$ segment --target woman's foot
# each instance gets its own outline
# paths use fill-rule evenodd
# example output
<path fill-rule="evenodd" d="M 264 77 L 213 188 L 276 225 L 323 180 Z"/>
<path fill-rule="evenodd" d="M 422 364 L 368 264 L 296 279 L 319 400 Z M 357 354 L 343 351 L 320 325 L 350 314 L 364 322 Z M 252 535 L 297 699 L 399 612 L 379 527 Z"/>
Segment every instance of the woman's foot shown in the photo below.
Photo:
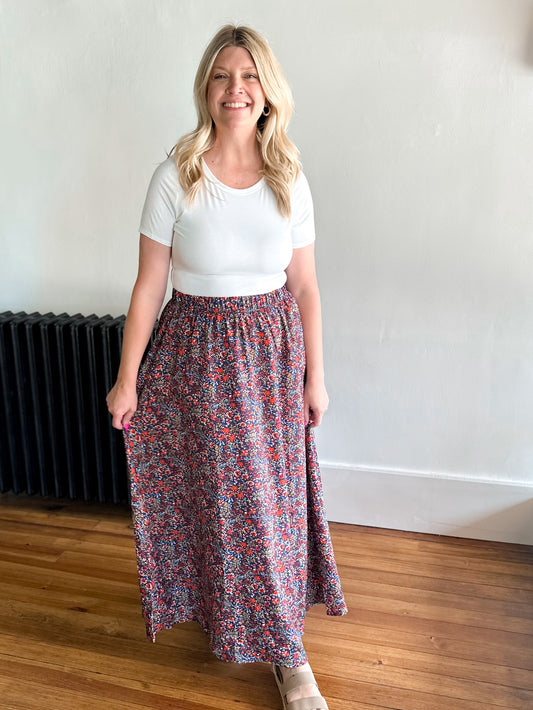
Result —
<path fill-rule="evenodd" d="M 311 697 L 322 697 L 316 684 L 304 684 L 288 692 L 286 696 L 287 702 L 288 703 L 295 700 Z M 305 671 L 312 672 L 312 670 L 308 662 L 301 666 L 291 668 L 282 666 L 279 666 L 284 682 L 287 678 L 291 677 L 297 673 Z"/>

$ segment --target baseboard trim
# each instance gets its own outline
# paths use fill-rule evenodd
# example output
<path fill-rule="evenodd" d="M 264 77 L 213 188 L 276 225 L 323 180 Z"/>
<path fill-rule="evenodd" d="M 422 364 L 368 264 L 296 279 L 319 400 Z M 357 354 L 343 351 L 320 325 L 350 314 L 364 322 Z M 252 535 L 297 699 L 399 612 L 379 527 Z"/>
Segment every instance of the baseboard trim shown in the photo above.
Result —
<path fill-rule="evenodd" d="M 522 482 L 485 479 L 481 480 L 447 474 L 428 474 L 416 471 L 402 471 L 395 469 L 358 468 L 342 465 L 321 463 L 321 471 L 327 517 L 328 521 L 478 539 L 533 545 L 533 486 Z"/>

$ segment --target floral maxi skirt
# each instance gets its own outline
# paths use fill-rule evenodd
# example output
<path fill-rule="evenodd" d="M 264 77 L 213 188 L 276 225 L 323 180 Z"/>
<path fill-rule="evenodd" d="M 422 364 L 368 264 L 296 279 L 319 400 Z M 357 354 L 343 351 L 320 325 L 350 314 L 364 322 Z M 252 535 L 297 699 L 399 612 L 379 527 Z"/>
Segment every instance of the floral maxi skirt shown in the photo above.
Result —
<path fill-rule="evenodd" d="M 260 661 L 295 667 L 308 661 L 302 642 L 305 612 L 315 604 L 324 603 L 327 615 L 340 616 L 348 612 L 341 588 L 323 502 L 321 478 L 312 428 L 304 422 L 305 353 L 302 324 L 297 302 L 285 285 L 273 291 L 256 295 L 224 297 L 195 296 L 174 290 L 161 315 L 154 341 L 140 369 L 137 381 L 138 407 L 124 436 L 128 467 L 140 593 L 147 635 L 153 642 L 158 631 L 186 621 L 196 621 L 208 635 L 210 648 L 220 660 L 243 663 Z"/>

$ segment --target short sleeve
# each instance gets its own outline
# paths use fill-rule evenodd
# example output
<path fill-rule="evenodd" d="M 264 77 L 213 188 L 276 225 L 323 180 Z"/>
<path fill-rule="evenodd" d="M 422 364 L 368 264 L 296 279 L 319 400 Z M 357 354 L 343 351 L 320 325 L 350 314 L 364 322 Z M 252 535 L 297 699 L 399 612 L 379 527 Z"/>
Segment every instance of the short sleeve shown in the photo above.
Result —
<path fill-rule="evenodd" d="M 169 157 L 157 166 L 150 181 L 143 208 L 139 228 L 139 232 L 160 243 L 168 246 L 172 245 L 174 225 L 178 216 L 178 201 L 182 191 L 179 183 L 176 166 L 173 157 Z"/>
<path fill-rule="evenodd" d="M 300 170 L 299 175 L 294 185 L 291 197 L 291 236 L 293 248 L 303 247 L 312 243 L 315 239 L 314 209 L 312 197 L 309 185 L 304 173 Z"/>

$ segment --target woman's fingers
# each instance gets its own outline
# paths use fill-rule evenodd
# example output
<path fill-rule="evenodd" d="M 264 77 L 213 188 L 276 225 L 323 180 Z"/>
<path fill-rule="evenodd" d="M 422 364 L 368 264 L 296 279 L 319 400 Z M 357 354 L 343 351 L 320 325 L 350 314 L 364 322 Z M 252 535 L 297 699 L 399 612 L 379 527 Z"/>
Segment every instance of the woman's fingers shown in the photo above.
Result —
<path fill-rule="evenodd" d="M 112 426 L 119 430 L 125 429 L 127 431 L 129 427 L 130 422 L 136 410 L 131 408 L 124 412 L 122 411 L 117 411 L 111 412 L 113 416 L 112 419 Z"/>
<path fill-rule="evenodd" d="M 313 382 L 307 381 L 304 387 L 304 418 L 306 426 L 310 422 L 312 427 L 319 426 L 326 411 L 329 405 L 329 398 L 323 382 Z"/>
<path fill-rule="evenodd" d="M 129 390 L 119 386 L 116 384 L 112 390 L 108 394 L 106 399 L 108 410 L 112 416 L 112 426 L 118 430 L 127 429 L 130 421 L 137 408 L 137 396 L 135 390 Z"/>
<path fill-rule="evenodd" d="M 123 427 L 123 414 L 121 413 L 116 413 L 114 414 L 113 415 L 112 422 L 112 426 L 117 429 L 121 430 Z"/>
<path fill-rule="evenodd" d="M 135 412 L 135 410 L 129 410 L 124 416 L 122 420 L 122 424 L 124 429 L 128 432 L 130 422 Z"/>
<path fill-rule="evenodd" d="M 322 415 L 320 414 L 315 414 L 315 413 L 311 408 L 310 413 L 309 420 L 311 423 L 311 427 L 315 427 L 319 426 L 322 420 Z"/>

